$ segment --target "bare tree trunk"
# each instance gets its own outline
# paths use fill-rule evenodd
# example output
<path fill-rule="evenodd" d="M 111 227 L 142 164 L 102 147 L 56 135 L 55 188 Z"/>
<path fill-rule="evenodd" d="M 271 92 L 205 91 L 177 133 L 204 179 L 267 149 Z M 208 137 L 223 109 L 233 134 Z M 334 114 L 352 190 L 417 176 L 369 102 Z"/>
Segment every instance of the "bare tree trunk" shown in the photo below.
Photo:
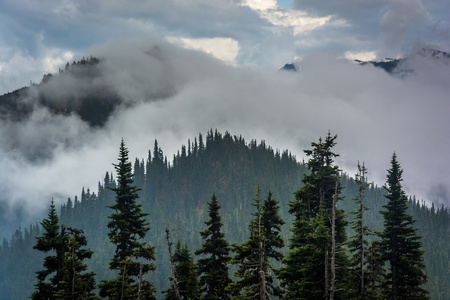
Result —
<path fill-rule="evenodd" d="M 172 244 L 170 237 L 169 229 L 166 226 L 166 234 L 167 242 L 169 253 L 171 264 L 172 275 L 175 293 L 177 299 L 180 300 L 181 300 L 181 297 L 179 291 L 177 279 L 176 274 L 176 270 L 174 262 L 171 248 Z"/>
<path fill-rule="evenodd" d="M 72 298 L 74 298 L 75 292 L 75 263 L 74 252 L 75 248 L 73 244 L 72 249 L 72 259 L 71 257 L 72 263 L 72 286 L 71 288 Z"/>
<path fill-rule="evenodd" d="M 365 242 L 364 221 L 364 195 L 363 193 L 366 186 L 366 176 L 365 178 L 366 169 L 363 161 L 363 165 L 360 172 L 361 172 L 360 177 L 361 177 L 360 198 L 361 202 L 360 206 L 361 218 L 361 259 L 360 266 L 361 278 L 360 287 L 361 291 L 361 295 L 365 295 L 364 271 L 365 251 Z"/>
<path fill-rule="evenodd" d="M 142 280 L 142 276 L 143 266 L 141 261 L 140 266 L 139 278 L 138 291 L 138 300 L 141 300 L 141 292 Z"/>
<path fill-rule="evenodd" d="M 122 283 L 121 296 L 121 300 L 123 300 L 124 296 L 125 280 L 126 270 L 126 266 L 127 262 L 125 261 L 123 272 L 122 279 Z"/>
<path fill-rule="evenodd" d="M 329 256 L 328 241 L 326 241 L 324 247 L 324 267 L 325 287 L 325 293 L 328 293 L 329 289 Z M 324 213 L 325 207 L 324 196 L 323 187 L 321 186 L 319 190 L 320 200 L 319 204 L 321 216 L 323 221 L 325 217 L 325 211 Z"/>
<path fill-rule="evenodd" d="M 259 249 L 259 264 L 260 284 L 260 299 L 262 300 L 266 300 L 266 284 L 265 280 L 264 263 L 264 249 L 263 242 L 260 242 Z"/>
<path fill-rule="evenodd" d="M 331 231 L 331 273 L 330 294 L 330 300 L 334 300 L 335 286 L 336 276 L 335 255 L 336 257 L 336 232 L 335 228 L 336 218 L 336 207 L 338 187 L 338 181 L 336 177 L 335 195 L 334 193 L 333 197 L 332 210 Z"/>

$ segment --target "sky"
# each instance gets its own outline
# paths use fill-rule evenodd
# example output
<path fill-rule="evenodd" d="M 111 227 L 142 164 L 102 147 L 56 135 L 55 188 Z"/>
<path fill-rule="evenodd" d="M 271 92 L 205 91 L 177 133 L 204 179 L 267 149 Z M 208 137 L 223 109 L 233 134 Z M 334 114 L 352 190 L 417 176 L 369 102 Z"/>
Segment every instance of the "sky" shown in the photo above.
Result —
<path fill-rule="evenodd" d="M 448 65 L 421 57 L 412 58 L 403 68 L 416 70 L 403 79 L 370 66 L 358 66 L 343 58 L 367 60 L 406 56 L 423 46 L 445 51 L 450 51 L 450 2 L 438 0 L 338 0 L 330 2 L 303 0 L 282 1 L 268 0 L 151 0 L 107 1 L 3 0 L 0 4 L 0 95 L 40 81 L 44 73 L 57 72 L 69 61 L 92 55 L 106 58 L 100 83 L 113 87 L 130 105 L 116 112 L 103 128 L 92 129 L 75 116 L 65 117 L 52 115 L 43 109 L 36 109 L 28 121 L 17 124 L 2 121 L 0 131 L 0 192 L 12 205 L 28 205 L 30 217 L 45 211 L 52 196 L 59 202 L 80 193 L 82 185 L 94 191 L 106 172 L 113 170 L 121 137 L 128 144 L 131 158 L 146 158 L 156 138 L 169 158 L 189 140 L 213 127 L 249 139 L 264 140 L 275 148 L 290 150 L 301 160 L 310 143 L 330 132 L 338 135 L 336 150 L 340 167 L 353 176 L 358 161 L 364 161 L 369 171 L 369 179 L 383 185 L 392 154 L 396 152 L 404 170 L 404 184 L 406 191 L 428 202 L 450 203 L 449 119 L 450 72 Z M 58 94 L 63 89 L 78 91 L 78 83 L 74 80 L 48 89 Z M 278 72 L 285 62 L 297 61 L 301 69 L 299 73 Z M 30 153 L 48 152 L 45 160 L 29 160 Z M 168 95 L 157 101 L 148 96 L 156 91 Z M 156 45 L 162 54 L 157 57 L 148 53 Z M 17 148 L 9 149 L 12 140 Z"/>
<path fill-rule="evenodd" d="M 94 45 L 102 44 L 114 39 L 150 37 L 160 38 L 187 48 L 200 49 L 231 63 L 278 68 L 288 61 L 297 60 L 311 53 L 334 51 L 343 56 L 365 60 L 389 57 L 400 57 L 408 54 L 416 43 L 422 43 L 443 51 L 450 51 L 450 2 L 438 0 L 337 0 L 332 2 L 308 0 L 153 0 L 149 1 L 141 0 L 118 1 L 104 0 L 87 1 L 83 0 L 3 0 L 0 4 L 0 94 L 4 93 L 41 80 L 42 74 L 55 71 L 69 60 L 80 55 Z"/>

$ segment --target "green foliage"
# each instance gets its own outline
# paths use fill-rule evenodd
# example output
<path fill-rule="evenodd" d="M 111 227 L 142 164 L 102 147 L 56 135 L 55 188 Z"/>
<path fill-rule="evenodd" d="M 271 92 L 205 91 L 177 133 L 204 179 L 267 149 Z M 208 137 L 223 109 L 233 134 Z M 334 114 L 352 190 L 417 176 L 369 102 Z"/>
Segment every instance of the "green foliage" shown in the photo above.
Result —
<path fill-rule="evenodd" d="M 136 203 L 142 205 L 142 209 L 153 214 L 144 218 L 153 224 L 143 240 L 155 246 L 155 271 L 147 273 L 144 279 L 154 283 L 158 291 L 155 296 L 161 299 L 160 291 L 170 288 L 168 280 L 170 269 L 164 232 L 165 227 L 173 228 L 174 240 L 184 240 L 192 250 L 202 248 L 205 241 L 199 233 L 209 218 L 208 210 L 212 192 L 220 199 L 221 206 L 218 210 L 221 224 L 220 232 L 226 236 L 228 242 L 240 244 L 248 239 L 248 224 L 253 218 L 254 207 L 251 200 L 258 185 L 264 190 L 271 190 L 274 198 L 279 200 L 279 215 L 288 225 L 282 226 L 281 237 L 291 245 L 296 238 L 300 247 L 289 250 L 294 260 L 303 258 L 300 254 L 307 254 L 303 271 L 308 274 L 320 269 L 316 267 L 323 258 L 315 248 L 318 241 L 304 242 L 299 238 L 312 239 L 311 235 L 298 235 L 296 231 L 308 232 L 323 221 L 310 222 L 306 219 L 297 219 L 288 212 L 288 202 L 293 199 L 292 192 L 306 186 L 300 181 L 307 172 L 305 164 L 299 162 L 287 151 L 280 152 L 261 142 L 251 141 L 247 142 L 241 137 L 212 131 L 193 139 L 169 162 L 159 147 L 151 150 L 145 164 L 144 184 L 139 183 L 142 173 L 142 158 L 133 169 L 134 184 L 143 191 L 137 191 L 142 197 L 136 199 Z M 94 189 L 85 188 L 81 194 L 69 200 L 61 206 L 60 223 L 70 227 L 82 229 L 89 241 L 89 246 L 95 253 L 92 259 L 85 260 L 89 269 L 97 274 L 97 282 L 122 279 L 117 277 L 120 270 L 109 270 L 108 265 L 116 250 L 108 237 L 109 229 L 107 225 L 112 209 L 105 207 L 115 205 L 116 195 L 113 189 L 118 186 L 111 172 L 107 172 Z M 410 197 L 407 210 L 417 220 L 416 224 L 422 239 L 425 252 L 423 257 L 428 281 L 422 288 L 430 291 L 431 299 L 446 299 L 450 291 L 450 275 L 448 265 L 450 248 L 450 213 L 447 207 L 429 207 L 422 201 Z M 33 249 L 36 237 L 44 232 L 37 224 L 27 228 L 20 228 L 0 245 L 0 299 L 26 299 L 31 295 L 36 279 L 33 271 L 41 269 L 44 253 Z M 383 219 L 379 212 L 387 202 L 384 189 L 372 184 L 366 190 L 365 204 L 371 209 L 364 213 L 365 224 L 374 230 L 383 231 Z M 373 290 L 375 295 L 381 293 L 378 284 L 383 278 L 384 264 L 375 263 L 381 254 L 376 243 L 368 247 L 367 288 Z M 339 194 L 345 198 L 338 201 L 338 208 L 349 212 L 358 210 L 358 204 L 352 200 L 359 192 L 359 185 L 346 174 L 341 174 L 342 189 Z M 314 283 L 303 280 L 295 283 L 299 290 L 307 288 Z M 295 275 L 295 265 L 285 264 L 285 268 Z M 347 226 L 349 236 L 356 232 Z M 208 258 L 206 254 L 200 254 L 197 259 Z M 354 220 L 356 215 L 349 215 L 349 220 Z M 324 229 L 329 226 L 325 219 Z M 288 252 L 285 247 L 280 253 Z"/>
<path fill-rule="evenodd" d="M 182 246 L 180 241 L 178 241 L 176 247 L 174 254 L 175 271 L 176 273 L 179 292 L 182 299 L 189 299 L 196 300 L 200 299 L 200 289 L 198 279 L 197 267 L 186 243 L 185 242 Z M 165 291 L 166 295 L 166 299 L 171 300 L 176 300 L 175 291 L 173 285 L 169 290 Z"/>
<path fill-rule="evenodd" d="M 201 292 L 204 293 L 204 299 L 228 299 L 229 297 L 225 289 L 231 281 L 229 277 L 228 266 L 230 248 L 224 234 L 221 230 L 223 225 L 221 221 L 220 208 L 217 198 L 213 192 L 211 200 L 208 204 L 209 208 L 208 209 L 209 219 L 204 223 L 208 228 L 200 232 L 203 242 L 202 247 L 196 250 L 195 254 L 201 256 L 198 260 L 198 268 L 200 275 L 200 282 Z"/>
<path fill-rule="evenodd" d="M 57 299 L 54 295 L 60 286 L 60 283 L 64 269 L 64 256 L 66 244 L 65 243 L 66 238 L 63 227 L 59 231 L 59 220 L 53 200 L 52 199 L 47 218 L 41 222 L 44 231 L 42 235 L 36 238 L 36 243 L 33 248 L 45 253 L 50 252 L 54 254 L 52 255 L 46 256 L 43 263 L 44 269 L 36 272 L 38 281 L 35 285 L 36 290 L 32 295 L 32 299 Z M 48 279 L 47 277 L 54 273 L 53 277 Z"/>
<path fill-rule="evenodd" d="M 351 288 L 354 292 L 354 299 L 363 299 L 367 298 L 367 290 L 366 286 L 367 276 L 367 250 L 369 246 L 368 236 L 372 233 L 366 224 L 365 213 L 369 208 L 365 205 L 366 189 L 369 185 L 367 182 L 367 168 L 363 165 L 361 166 L 358 161 L 358 172 L 355 176 L 355 181 L 359 187 L 359 192 L 354 199 L 357 205 L 358 209 L 350 214 L 355 215 L 355 218 L 351 224 L 351 227 L 355 232 L 348 244 L 349 249 L 352 254 L 350 267 L 352 268 L 352 275 L 353 279 L 351 280 L 355 285 Z"/>
<path fill-rule="evenodd" d="M 384 218 L 384 231 L 380 233 L 381 239 L 382 258 L 389 263 L 384 289 L 384 294 L 390 299 L 428 299 L 428 292 L 421 287 L 427 280 L 424 270 L 422 243 L 416 229 L 413 226 L 415 222 L 412 216 L 407 213 L 408 205 L 408 200 L 401 184 L 403 171 L 394 152 L 391 162 L 391 167 L 388 171 L 386 188 L 388 203 L 383 207 L 387 210 L 380 211 Z"/>
<path fill-rule="evenodd" d="M 304 185 L 295 194 L 295 201 L 289 203 L 290 207 L 289 212 L 295 216 L 291 230 L 293 235 L 290 239 L 289 250 L 287 255 L 283 261 L 284 265 L 280 270 L 279 277 L 286 290 L 286 298 L 291 299 L 322 299 L 327 298 L 330 287 L 331 226 L 333 198 L 335 194 L 339 195 L 341 190 L 338 166 L 333 165 L 334 158 L 339 156 L 331 151 L 337 137 L 328 134 L 324 141 L 320 138 L 318 143 L 312 143 L 313 150 L 304 150 L 305 154 L 311 157 L 307 163 L 310 173 L 304 175 L 302 181 Z M 344 299 L 348 280 L 347 269 L 348 265 L 346 255 L 343 246 L 346 240 L 346 228 L 347 223 L 345 214 L 343 210 L 337 208 L 336 213 L 336 262 L 338 266 L 336 289 L 340 292 L 336 293 L 336 299 Z"/>
<path fill-rule="evenodd" d="M 258 185 L 256 196 L 253 203 L 256 211 L 252 213 L 254 219 L 250 221 L 249 226 L 250 235 L 247 241 L 238 245 L 233 245 L 233 250 L 236 254 L 231 261 L 232 264 L 238 264 L 238 269 L 234 274 L 238 279 L 230 284 L 227 289 L 239 299 L 252 299 L 256 297 L 261 298 L 264 294 L 268 296 L 280 296 L 280 289 L 274 283 L 274 279 L 272 275 L 272 267 L 271 263 L 281 260 L 283 256 L 280 249 L 285 245 L 280 235 L 281 227 L 284 223 L 278 214 L 278 201 L 272 198 L 272 194 L 270 191 L 266 200 L 262 203 L 260 196 L 260 188 Z"/>
<path fill-rule="evenodd" d="M 109 229 L 108 237 L 110 238 L 111 243 L 115 245 L 116 251 L 109 264 L 111 270 L 119 270 L 118 276 L 115 280 L 107 281 L 103 281 L 100 285 L 100 295 L 103 297 L 112 297 L 120 292 L 121 298 L 125 295 L 137 297 L 137 284 L 135 279 L 140 273 L 145 274 L 155 269 L 154 264 L 146 262 L 154 260 L 154 247 L 149 245 L 143 240 L 149 229 L 149 223 L 144 218 L 150 214 L 142 212 L 142 205 L 135 203 L 139 197 L 137 193 L 139 188 L 133 185 L 133 176 L 131 164 L 128 161 L 128 151 L 123 140 L 121 141 L 118 164 L 113 164 L 117 173 L 118 186 L 110 189 L 116 193 L 116 201 L 113 205 L 107 206 L 115 211 L 109 217 L 110 220 L 107 225 Z M 149 282 L 145 282 L 145 295 L 153 295 L 154 289 Z M 142 258 L 145 261 L 137 261 Z"/>
<path fill-rule="evenodd" d="M 93 291 L 96 289 L 95 277 L 95 272 L 90 272 L 86 273 L 87 266 L 83 261 L 92 257 L 93 251 L 83 248 L 87 245 L 87 241 L 83 231 L 71 228 L 67 228 L 68 233 L 67 242 L 67 249 L 64 260 L 64 271 L 60 282 L 59 283 L 59 287 L 55 294 L 56 299 L 86 299 L 90 300 L 101 299 L 95 295 Z"/>

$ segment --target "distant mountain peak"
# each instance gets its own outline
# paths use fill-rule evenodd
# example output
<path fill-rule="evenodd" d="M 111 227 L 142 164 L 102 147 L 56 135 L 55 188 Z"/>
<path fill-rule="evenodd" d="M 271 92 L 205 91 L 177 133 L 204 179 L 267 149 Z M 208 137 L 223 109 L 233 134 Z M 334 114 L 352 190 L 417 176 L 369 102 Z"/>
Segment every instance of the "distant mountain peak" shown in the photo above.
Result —
<path fill-rule="evenodd" d="M 414 51 L 409 55 L 405 57 L 396 59 L 390 58 L 386 58 L 378 60 L 366 61 L 354 60 L 354 62 L 360 65 L 372 64 L 373 66 L 384 69 L 387 72 L 391 74 L 397 73 L 404 76 L 413 71 L 413 69 L 401 70 L 408 62 L 416 57 L 422 57 L 428 59 L 438 60 L 442 60 L 446 64 L 450 63 L 448 61 L 450 58 L 450 53 L 434 49 L 427 47 L 422 47 L 416 51 Z"/>
<path fill-rule="evenodd" d="M 290 62 L 288 63 L 287 63 L 278 71 L 290 71 L 295 72 L 299 71 L 299 67 L 298 64 Z"/>

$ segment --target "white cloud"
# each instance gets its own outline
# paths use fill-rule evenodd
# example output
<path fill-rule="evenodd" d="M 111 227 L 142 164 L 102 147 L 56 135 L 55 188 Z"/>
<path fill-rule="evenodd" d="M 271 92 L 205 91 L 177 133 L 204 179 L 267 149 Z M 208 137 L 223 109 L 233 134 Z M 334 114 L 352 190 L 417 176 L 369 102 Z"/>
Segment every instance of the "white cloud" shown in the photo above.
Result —
<path fill-rule="evenodd" d="M 43 69 L 48 70 L 52 73 L 58 72 L 58 69 L 65 64 L 73 59 L 74 55 L 71 51 L 67 51 L 60 53 L 62 52 L 58 49 L 54 49 L 53 51 L 43 58 Z"/>
<path fill-rule="evenodd" d="M 357 52 L 353 52 L 347 51 L 346 53 L 345 51 L 344 57 L 350 60 L 371 61 L 377 58 L 377 55 L 375 51 Z"/>
<path fill-rule="evenodd" d="M 41 81 L 43 74 L 58 72 L 59 67 L 63 67 L 65 63 L 71 60 L 75 55 L 70 51 L 65 51 L 58 49 L 52 49 L 42 48 L 41 51 L 44 54 L 38 58 L 33 57 L 29 53 L 20 51 L 15 53 L 12 57 L 4 61 L 0 61 L 0 94 L 3 94 L 25 86 L 29 86 L 30 82 L 37 83 Z"/>
<path fill-rule="evenodd" d="M 294 36 L 307 32 L 326 25 L 331 21 L 332 16 L 318 17 L 314 17 L 301 10 L 289 10 L 287 11 L 279 7 L 276 0 L 245 0 L 242 5 L 248 6 L 258 12 L 260 16 L 275 25 L 285 27 L 292 27 Z M 340 20 L 334 24 L 345 25 L 345 20 Z"/>
<path fill-rule="evenodd" d="M 184 48 L 189 49 L 202 51 L 213 56 L 214 57 L 223 61 L 231 64 L 236 65 L 236 59 L 239 53 L 240 48 L 238 42 L 230 38 L 201 38 L 197 39 L 187 38 L 168 38 L 168 40 L 172 42 L 176 42 L 179 40 Z"/>
<path fill-rule="evenodd" d="M 278 9 L 278 4 L 276 0 L 243 0 L 242 3 L 242 5 L 244 5 L 248 6 L 253 9 L 258 10 Z"/>

